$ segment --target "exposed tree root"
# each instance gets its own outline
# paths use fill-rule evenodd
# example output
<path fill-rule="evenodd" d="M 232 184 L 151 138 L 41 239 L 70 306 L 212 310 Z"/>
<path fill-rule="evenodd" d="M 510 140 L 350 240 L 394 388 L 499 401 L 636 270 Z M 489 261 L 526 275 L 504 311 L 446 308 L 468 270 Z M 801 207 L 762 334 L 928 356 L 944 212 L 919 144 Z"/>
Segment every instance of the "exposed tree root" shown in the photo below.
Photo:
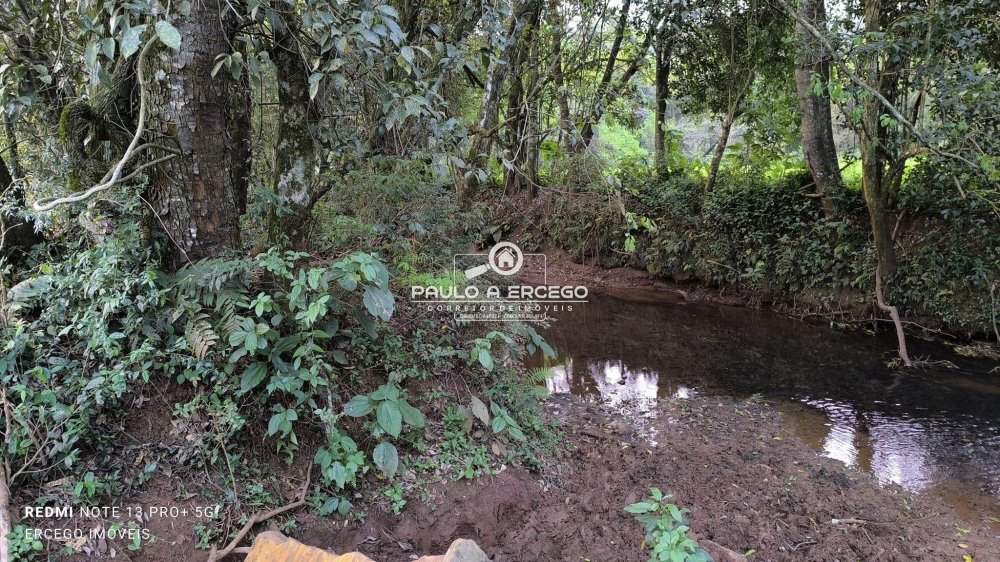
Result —
<path fill-rule="evenodd" d="M 252 529 L 254 525 L 272 518 L 291 510 L 304 506 L 306 502 L 305 498 L 311 483 L 311 474 L 312 467 L 311 463 L 306 475 L 305 481 L 296 501 L 281 507 L 265 512 L 256 514 L 252 516 L 229 544 L 220 551 L 214 545 L 210 551 L 207 562 L 216 562 L 225 558 L 230 554 L 238 551 L 242 552 L 244 549 L 236 549 L 239 544 Z"/>
<path fill-rule="evenodd" d="M 883 291 L 880 267 L 876 267 L 875 282 L 875 290 L 876 304 L 879 309 L 889 314 L 895 327 L 898 341 L 898 351 L 900 360 L 905 367 L 910 368 L 914 365 L 908 355 L 905 332 L 897 307 L 885 304 Z"/>

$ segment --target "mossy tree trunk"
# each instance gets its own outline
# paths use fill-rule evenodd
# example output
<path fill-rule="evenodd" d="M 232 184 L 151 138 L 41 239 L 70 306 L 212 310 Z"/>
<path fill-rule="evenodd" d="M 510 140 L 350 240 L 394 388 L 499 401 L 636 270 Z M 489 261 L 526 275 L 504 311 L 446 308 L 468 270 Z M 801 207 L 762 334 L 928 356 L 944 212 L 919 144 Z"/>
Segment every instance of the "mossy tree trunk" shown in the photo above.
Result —
<path fill-rule="evenodd" d="M 230 51 L 229 33 L 221 15 L 223 0 L 200 0 L 191 4 L 190 14 L 178 26 L 182 39 L 180 52 L 161 49 L 163 79 L 153 83 L 154 127 L 162 141 L 178 151 L 179 156 L 161 164 L 153 180 L 153 205 L 171 241 L 171 263 L 176 267 L 201 258 L 222 256 L 240 249 L 239 207 L 246 190 L 245 178 L 234 177 L 230 172 L 243 152 L 238 150 L 231 133 L 234 127 L 231 105 L 232 89 L 240 86 L 224 71 L 212 76 L 216 56 Z"/>
<path fill-rule="evenodd" d="M 4 213 L 0 218 L 0 242 L 0 256 L 5 256 L 10 260 L 17 261 L 34 245 L 42 241 L 42 236 L 35 231 L 33 225 L 14 214 Z M 22 207 L 26 204 L 23 183 L 15 181 L 23 178 L 20 168 L 17 141 L 13 125 L 8 118 L 4 120 L 4 130 L 7 143 L 9 166 L 1 154 L 0 157 L 0 194 L 5 193 L 11 202 L 18 207 Z"/>
<path fill-rule="evenodd" d="M 802 24 L 796 23 L 796 32 L 800 41 L 800 51 L 796 59 L 794 74 L 801 113 L 801 130 L 803 154 L 812 176 L 825 214 L 830 217 L 835 211 L 829 194 L 842 186 L 836 147 L 834 142 L 831 109 L 831 101 L 828 90 L 829 74 L 828 56 L 819 41 Z M 826 14 L 824 0 L 803 0 L 799 7 L 800 16 L 820 29 L 825 29 Z M 818 93 L 811 88 L 814 77 L 818 78 L 823 90 Z"/>
<path fill-rule="evenodd" d="M 275 47 L 273 57 L 276 73 L 279 100 L 276 141 L 274 149 L 274 169 L 273 188 L 285 207 L 280 213 L 273 209 L 269 217 L 268 239 L 271 244 L 287 243 L 294 248 L 304 247 L 313 206 L 325 191 L 317 184 L 318 168 L 318 146 L 310 130 L 311 125 L 317 123 L 317 113 L 310 95 L 308 79 L 310 74 L 307 62 L 300 52 L 295 36 L 299 27 L 298 15 L 283 2 L 275 2 L 275 9 L 279 17 L 274 23 Z"/>
<path fill-rule="evenodd" d="M 508 95 L 507 116 L 507 146 L 509 150 L 507 166 L 505 173 L 505 190 L 511 195 L 523 193 L 532 194 L 533 187 L 537 181 L 537 163 L 535 157 L 537 142 L 537 129 L 536 122 L 538 115 L 536 104 L 535 87 L 538 77 L 537 66 L 525 71 L 525 66 L 538 40 L 541 9 L 541 1 L 530 3 L 530 10 L 525 16 L 527 20 L 524 35 L 510 61 L 511 88 Z"/>
<path fill-rule="evenodd" d="M 510 67 L 520 44 L 526 34 L 525 26 L 532 18 L 541 0 L 520 0 L 514 9 L 505 42 L 497 61 L 489 66 L 482 96 L 481 108 L 476 123 L 467 161 L 467 168 L 473 171 L 486 170 L 496 136 L 502 125 L 499 121 L 504 89 L 509 75 L 516 70 Z M 466 178 L 462 195 L 465 199 L 473 196 L 479 191 L 480 181 L 473 172 Z"/>

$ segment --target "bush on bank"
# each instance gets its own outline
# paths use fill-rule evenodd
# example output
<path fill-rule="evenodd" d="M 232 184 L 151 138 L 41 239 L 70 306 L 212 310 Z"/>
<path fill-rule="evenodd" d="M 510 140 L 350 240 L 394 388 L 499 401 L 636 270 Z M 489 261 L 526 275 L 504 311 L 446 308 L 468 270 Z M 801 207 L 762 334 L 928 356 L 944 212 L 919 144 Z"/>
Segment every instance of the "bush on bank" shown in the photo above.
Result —
<path fill-rule="evenodd" d="M 793 297 L 810 301 L 847 299 L 846 308 L 869 305 L 874 282 L 874 259 L 867 213 L 857 185 L 830 195 L 835 212 L 827 217 L 812 192 L 809 173 L 792 174 L 776 179 L 725 172 L 712 192 L 705 195 L 701 178 L 681 172 L 663 180 L 650 180 L 647 174 L 631 173 L 610 184 L 603 179 L 586 183 L 567 193 L 553 192 L 538 200 L 529 229 L 537 245 L 551 243 L 567 251 L 575 260 L 595 263 L 605 267 L 634 266 L 665 278 L 739 288 L 776 298 Z M 898 272 L 887 282 L 887 300 L 899 307 L 903 316 L 970 336 L 993 333 L 1000 301 L 1000 219 L 992 202 L 977 195 L 976 178 L 963 178 L 963 191 L 958 191 L 952 178 L 924 163 L 912 169 L 891 204 L 897 223 Z M 638 227 L 629 215 L 650 218 L 655 228 Z M 630 234 L 634 239 L 634 251 L 627 245 Z"/>

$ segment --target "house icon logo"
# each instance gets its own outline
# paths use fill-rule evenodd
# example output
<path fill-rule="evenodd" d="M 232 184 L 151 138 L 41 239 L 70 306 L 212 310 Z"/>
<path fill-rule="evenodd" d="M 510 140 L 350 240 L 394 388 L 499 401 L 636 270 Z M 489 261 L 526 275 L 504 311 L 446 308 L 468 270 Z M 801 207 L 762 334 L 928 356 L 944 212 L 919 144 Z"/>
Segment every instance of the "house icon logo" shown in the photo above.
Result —
<path fill-rule="evenodd" d="M 511 243 L 502 243 L 495 246 L 490 255 L 490 262 L 494 270 L 501 275 L 511 275 L 517 272 L 523 266 L 523 255 L 520 249 L 515 245 Z"/>
<path fill-rule="evenodd" d="M 516 244 L 504 241 L 498 243 L 492 247 L 487 257 L 487 263 L 478 265 L 474 267 L 466 269 L 464 272 L 466 278 L 471 280 L 491 270 L 503 276 L 510 276 L 519 272 L 524 264 L 524 259 L 525 255 L 522 251 Z"/>

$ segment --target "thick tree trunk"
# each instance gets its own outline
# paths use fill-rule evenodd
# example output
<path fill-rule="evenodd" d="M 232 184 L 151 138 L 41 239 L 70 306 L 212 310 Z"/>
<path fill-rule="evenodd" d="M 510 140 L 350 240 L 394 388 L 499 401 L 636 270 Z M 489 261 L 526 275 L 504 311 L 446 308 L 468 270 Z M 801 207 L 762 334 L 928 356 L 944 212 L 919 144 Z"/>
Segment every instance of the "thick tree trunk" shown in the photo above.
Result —
<path fill-rule="evenodd" d="M 800 24 L 796 24 L 796 31 L 801 43 L 801 51 L 797 57 L 794 72 L 801 113 L 801 128 L 803 153 L 812 176 L 825 214 L 830 217 L 835 210 L 829 194 L 842 187 L 842 183 L 832 125 L 831 102 L 827 88 L 829 81 L 829 67 L 826 54 L 816 38 Z M 826 16 L 824 0 L 803 0 L 799 7 L 800 16 L 820 29 L 824 29 Z M 811 87 L 813 76 L 818 76 L 823 89 L 822 93 L 816 94 Z"/>
<path fill-rule="evenodd" d="M 508 96 L 507 114 L 508 118 L 507 131 L 507 145 L 511 150 L 509 166 L 505 172 L 505 190 L 513 195 L 530 190 L 536 179 L 532 155 L 537 139 L 534 134 L 533 122 L 537 117 L 537 112 L 532 111 L 533 100 L 527 99 L 537 78 L 537 67 L 528 71 L 527 88 L 524 77 L 524 66 L 537 39 L 540 20 L 541 2 L 533 2 L 531 11 L 525 15 L 527 19 L 524 35 L 511 59 L 508 71 L 511 77 L 511 87 Z"/>
<path fill-rule="evenodd" d="M 291 246 L 300 249 L 304 246 L 312 208 L 317 198 L 318 152 L 316 142 L 310 132 L 310 124 L 313 120 L 314 108 L 309 92 L 309 71 L 306 61 L 300 53 L 295 35 L 298 29 L 297 15 L 291 10 L 285 10 L 281 12 L 282 24 L 275 27 L 276 48 L 273 57 L 277 76 L 279 101 L 277 138 L 274 153 L 274 190 L 287 208 L 286 214 L 271 213 L 268 237 L 271 244 L 278 244 L 286 237 Z"/>
<path fill-rule="evenodd" d="M 232 129 L 229 108 L 232 79 L 226 71 L 211 77 L 216 55 L 230 51 L 230 46 L 221 17 L 222 0 L 200 0 L 191 4 L 190 14 L 178 26 L 182 39 L 180 52 L 165 50 L 165 79 L 156 83 L 154 94 L 154 112 L 158 133 L 173 142 L 181 155 L 161 165 L 153 186 L 154 206 L 172 243 L 172 264 L 176 267 L 201 258 L 221 256 L 240 247 L 239 206 L 245 186 L 229 172 L 239 154 L 229 133 Z"/>

